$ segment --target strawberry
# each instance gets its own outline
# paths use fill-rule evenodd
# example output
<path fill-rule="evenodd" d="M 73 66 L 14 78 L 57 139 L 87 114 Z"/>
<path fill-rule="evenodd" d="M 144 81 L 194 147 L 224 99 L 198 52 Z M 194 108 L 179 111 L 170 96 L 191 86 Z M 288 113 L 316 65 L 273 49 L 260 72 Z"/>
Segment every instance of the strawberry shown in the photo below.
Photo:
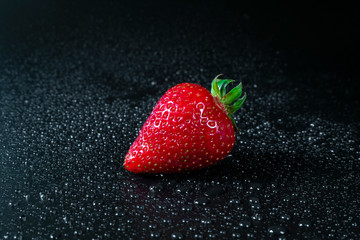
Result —
<path fill-rule="evenodd" d="M 210 166 L 220 161 L 230 153 L 234 145 L 235 139 L 234 128 L 237 128 L 231 115 L 241 107 L 246 97 L 246 93 L 240 98 L 242 91 L 242 85 L 241 83 L 226 94 L 226 88 L 228 84 L 234 81 L 229 79 L 219 79 L 219 74 L 212 82 L 212 86 L 211 93 L 200 85 L 188 83 L 178 84 L 167 91 L 158 102 L 142 128 L 137 138 L 130 148 L 125 157 L 124 165 L 127 170 L 136 173 L 171 173 L 191 170 L 203 168 Z"/>

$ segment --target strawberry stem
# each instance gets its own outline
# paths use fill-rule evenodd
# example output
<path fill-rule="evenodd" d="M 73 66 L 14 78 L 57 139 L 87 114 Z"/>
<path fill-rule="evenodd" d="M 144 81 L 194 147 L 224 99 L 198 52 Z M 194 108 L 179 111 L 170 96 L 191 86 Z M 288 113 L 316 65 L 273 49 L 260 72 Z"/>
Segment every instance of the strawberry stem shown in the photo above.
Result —
<path fill-rule="evenodd" d="M 226 92 L 226 86 L 235 81 L 231 79 L 219 79 L 219 77 L 223 74 L 219 74 L 213 79 L 212 83 L 211 94 L 219 100 L 219 101 L 223 106 L 227 114 L 230 118 L 234 126 L 237 130 L 239 130 L 236 125 L 234 120 L 232 116 L 235 112 L 241 108 L 246 98 L 246 92 L 241 98 L 242 92 L 242 83 L 241 83 L 227 93 Z"/>

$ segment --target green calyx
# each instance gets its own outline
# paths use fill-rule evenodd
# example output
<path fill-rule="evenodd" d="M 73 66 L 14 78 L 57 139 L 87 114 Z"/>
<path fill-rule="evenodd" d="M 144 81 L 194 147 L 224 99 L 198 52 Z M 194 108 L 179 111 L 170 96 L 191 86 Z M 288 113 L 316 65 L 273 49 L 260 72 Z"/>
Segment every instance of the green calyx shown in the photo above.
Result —
<path fill-rule="evenodd" d="M 211 93 L 222 105 L 227 114 L 230 118 L 235 128 L 238 130 L 238 129 L 236 125 L 232 116 L 235 112 L 241 108 L 246 98 L 246 92 L 241 98 L 242 92 L 242 83 L 241 83 L 232 89 L 227 93 L 225 88 L 231 83 L 235 81 L 231 79 L 220 79 L 218 78 L 222 75 L 220 74 L 216 76 L 212 82 Z"/>

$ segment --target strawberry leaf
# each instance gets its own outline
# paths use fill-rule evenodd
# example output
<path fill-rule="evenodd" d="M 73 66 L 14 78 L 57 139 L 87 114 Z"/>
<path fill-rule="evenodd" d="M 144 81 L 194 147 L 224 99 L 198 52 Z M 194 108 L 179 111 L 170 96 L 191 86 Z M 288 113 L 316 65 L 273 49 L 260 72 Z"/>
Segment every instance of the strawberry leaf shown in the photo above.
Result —
<path fill-rule="evenodd" d="M 232 105 L 227 107 L 229 115 L 230 116 L 234 114 L 235 112 L 241 108 L 246 98 L 246 93 L 244 93 L 244 96 L 237 101 Z"/>
<path fill-rule="evenodd" d="M 221 99 L 221 95 L 220 90 L 218 84 L 218 77 L 222 75 L 220 74 L 218 75 L 214 78 L 212 82 L 211 93 L 212 95 L 219 98 L 220 99 Z"/>
<path fill-rule="evenodd" d="M 232 104 L 241 96 L 242 92 L 242 83 L 239 84 L 239 85 L 234 88 L 224 96 L 222 100 L 223 104 L 227 105 L 231 105 Z"/>
<path fill-rule="evenodd" d="M 220 97 L 223 98 L 225 96 L 226 92 L 226 88 L 228 84 L 234 82 L 234 80 L 230 79 L 219 79 L 218 84 L 220 92 Z"/>

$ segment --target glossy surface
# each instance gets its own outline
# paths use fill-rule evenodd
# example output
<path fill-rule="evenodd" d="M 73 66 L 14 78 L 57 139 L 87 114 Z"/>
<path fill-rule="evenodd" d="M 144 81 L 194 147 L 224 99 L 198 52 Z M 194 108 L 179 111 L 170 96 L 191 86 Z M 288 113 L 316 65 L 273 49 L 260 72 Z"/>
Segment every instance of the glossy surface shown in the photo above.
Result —
<path fill-rule="evenodd" d="M 319 6 L 295 5 L 258 4 L 237 6 L 223 1 L 66 1 L 0 1 L 0 239 L 169 239 L 173 238 L 194 239 L 359 239 L 360 112 L 359 89 L 358 60 L 352 61 L 358 41 L 350 33 L 358 33 L 359 25 L 349 20 L 354 16 L 350 10 L 341 15 L 341 3 L 336 2 L 333 11 L 327 11 L 331 2 Z M 209 80 L 219 73 L 241 81 L 248 96 L 243 108 L 234 117 L 242 132 L 237 136 L 231 155 L 213 167 L 183 174 L 150 176 L 133 174 L 123 168 L 124 157 L 159 98 L 171 87 L 183 82 L 197 83 L 208 88 Z"/>
<path fill-rule="evenodd" d="M 229 154 L 233 147 L 235 139 L 234 130 L 230 119 L 208 90 L 199 85 L 195 84 L 184 83 L 173 87 L 166 92 L 156 105 L 141 130 L 139 135 L 131 147 L 125 158 L 124 166 L 129 170 L 136 173 L 140 172 L 147 173 L 177 172 L 198 169 L 210 166 L 220 161 Z"/>

